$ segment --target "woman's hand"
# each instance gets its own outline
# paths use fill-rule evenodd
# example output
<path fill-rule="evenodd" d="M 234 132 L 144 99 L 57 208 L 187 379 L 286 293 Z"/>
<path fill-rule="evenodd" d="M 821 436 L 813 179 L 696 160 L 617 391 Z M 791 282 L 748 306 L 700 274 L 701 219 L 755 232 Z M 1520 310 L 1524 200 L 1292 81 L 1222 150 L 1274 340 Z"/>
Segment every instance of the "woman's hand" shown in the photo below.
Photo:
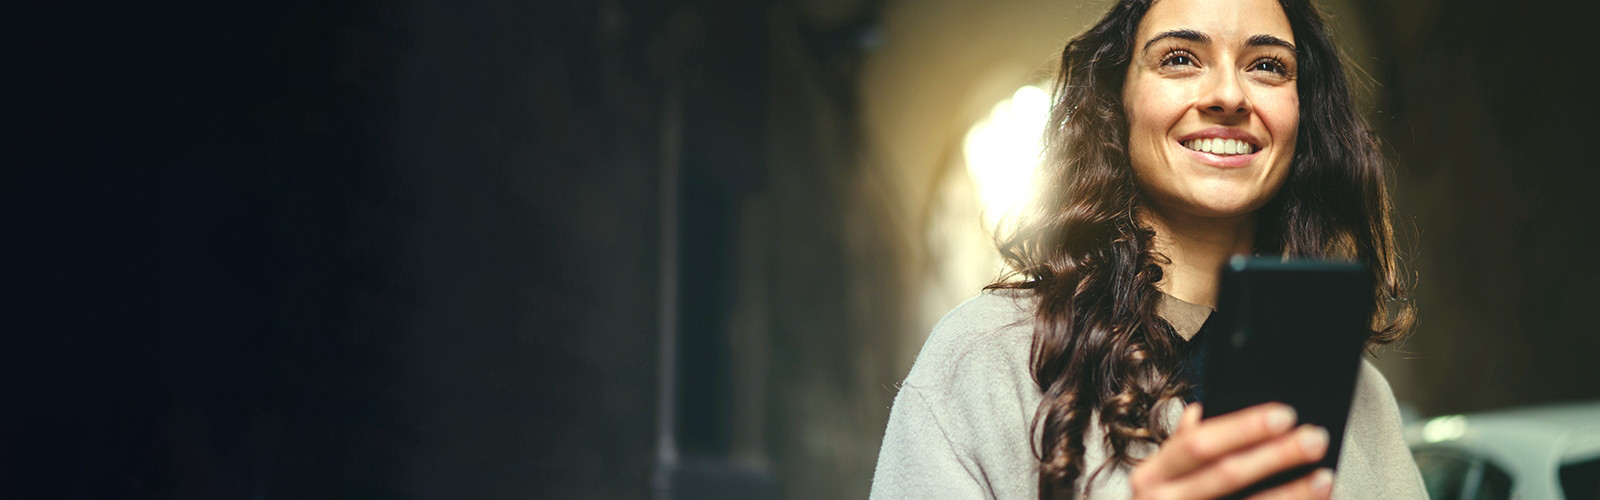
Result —
<path fill-rule="evenodd" d="M 1234 493 L 1280 471 L 1320 460 L 1327 450 L 1328 435 L 1325 429 L 1309 425 L 1292 428 L 1296 419 L 1293 409 L 1283 404 L 1267 403 L 1203 421 L 1199 403 L 1186 406 L 1176 431 L 1150 456 L 1133 469 L 1129 477 L 1134 499 L 1211 499 Z M 1327 499 L 1332 486 L 1332 473 L 1327 469 L 1318 469 L 1314 473 L 1252 496 L 1264 499 L 1292 498 Z"/>

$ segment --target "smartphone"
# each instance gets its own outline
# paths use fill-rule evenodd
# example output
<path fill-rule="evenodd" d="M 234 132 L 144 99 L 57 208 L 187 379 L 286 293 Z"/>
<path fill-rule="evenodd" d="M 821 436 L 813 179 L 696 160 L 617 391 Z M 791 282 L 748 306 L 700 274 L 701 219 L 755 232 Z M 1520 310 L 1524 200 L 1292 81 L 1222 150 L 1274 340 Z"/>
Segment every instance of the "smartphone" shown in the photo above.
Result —
<path fill-rule="evenodd" d="M 1294 406 L 1300 423 L 1325 427 L 1330 435 L 1327 453 L 1320 462 L 1282 472 L 1250 488 L 1243 496 L 1291 481 L 1321 467 L 1336 469 L 1344 431 L 1361 362 L 1361 352 L 1371 331 L 1373 278 L 1365 265 L 1349 261 L 1291 260 L 1234 256 L 1223 268 L 1215 316 L 1202 340 L 1205 358 L 1198 391 L 1206 419 L 1263 403 L 1278 402 Z"/>

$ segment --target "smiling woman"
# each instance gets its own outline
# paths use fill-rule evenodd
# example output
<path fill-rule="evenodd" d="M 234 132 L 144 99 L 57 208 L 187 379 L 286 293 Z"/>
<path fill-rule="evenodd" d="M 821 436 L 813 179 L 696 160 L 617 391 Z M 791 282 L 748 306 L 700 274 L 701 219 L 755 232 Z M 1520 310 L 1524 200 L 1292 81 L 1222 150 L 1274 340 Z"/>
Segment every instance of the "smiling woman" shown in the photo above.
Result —
<path fill-rule="evenodd" d="M 934 329 L 895 400 L 873 484 L 874 497 L 1215 498 L 1245 492 L 1260 479 L 1322 458 L 1329 448 L 1326 429 L 1296 425 L 1292 408 L 1270 403 L 1204 421 L 1192 400 L 1196 351 L 1190 347 L 1214 309 L 1221 265 L 1233 254 L 1361 260 L 1374 275 L 1371 345 L 1392 342 L 1408 331 L 1412 317 L 1393 248 L 1383 164 L 1351 102 L 1344 72 L 1318 13 L 1306 0 L 1125 0 L 1116 3 L 1098 23 L 1066 45 L 1055 85 L 1037 206 L 999 246 L 1014 275 L 948 314 Z M 1397 406 L 1383 375 L 1364 361 L 1340 453 L 1338 474 L 1322 469 L 1262 493 L 1287 498 L 1421 498 L 1422 483 L 1401 436 Z"/>
<path fill-rule="evenodd" d="M 1287 177 L 1296 145 L 1300 112 L 1296 81 L 1297 63 L 1294 33 L 1284 12 L 1276 3 L 1266 0 L 1254 2 L 1159 2 L 1151 7 L 1135 36 L 1136 48 L 1127 67 L 1121 98 L 1128 121 L 1128 155 L 1143 199 L 1144 220 L 1169 247 L 1175 238 L 1215 241 L 1225 235 L 1234 247 L 1211 249 L 1229 253 L 1252 253 L 1255 212 L 1277 193 Z M 1164 291 L 1198 303 L 1212 303 L 1210 287 L 1199 287 L 1179 274 Z"/>

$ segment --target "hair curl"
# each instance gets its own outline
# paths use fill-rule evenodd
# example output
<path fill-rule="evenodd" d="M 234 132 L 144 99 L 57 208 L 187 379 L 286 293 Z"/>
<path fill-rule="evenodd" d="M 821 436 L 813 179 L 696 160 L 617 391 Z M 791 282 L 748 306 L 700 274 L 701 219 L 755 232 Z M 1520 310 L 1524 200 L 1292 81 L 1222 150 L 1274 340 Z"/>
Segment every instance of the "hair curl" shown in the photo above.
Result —
<path fill-rule="evenodd" d="M 998 245 L 1013 274 L 989 287 L 1027 289 L 1039 298 L 1031 350 L 1031 371 L 1044 396 L 1036 415 L 1041 498 L 1070 497 L 1083 474 L 1087 429 L 1097 415 L 1110 453 L 1105 465 L 1137 463 L 1127 450 L 1134 443 L 1160 444 L 1169 434 L 1156 403 L 1188 394 L 1189 382 L 1177 374 L 1182 339 L 1156 314 L 1165 257 L 1153 250 L 1154 231 L 1137 217 L 1142 195 L 1136 185 L 1127 150 L 1128 125 L 1122 102 L 1122 88 L 1138 25 L 1154 0 L 1121 0 L 1100 21 L 1064 46 L 1046 136 L 1047 166 L 1039 179 L 1041 195 L 1032 212 Z M 1352 104 L 1350 86 L 1320 14 L 1308 0 L 1280 0 L 1298 45 L 1300 127 L 1288 177 L 1278 193 L 1257 214 L 1255 252 L 1270 255 L 1351 259 L 1364 262 L 1374 275 L 1374 315 L 1369 345 L 1391 343 L 1410 331 L 1415 306 L 1401 299 L 1406 289 L 1393 240 L 1384 165 L 1376 143 Z"/>

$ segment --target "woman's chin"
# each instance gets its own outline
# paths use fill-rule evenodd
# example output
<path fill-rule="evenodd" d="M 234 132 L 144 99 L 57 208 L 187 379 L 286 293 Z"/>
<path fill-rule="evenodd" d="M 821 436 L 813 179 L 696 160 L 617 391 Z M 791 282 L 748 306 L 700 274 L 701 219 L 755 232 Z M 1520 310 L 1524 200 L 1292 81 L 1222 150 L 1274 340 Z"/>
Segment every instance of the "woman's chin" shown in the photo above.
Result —
<path fill-rule="evenodd" d="M 1254 197 L 1224 197 L 1217 198 L 1190 200 L 1181 210 L 1193 216 L 1219 219 L 1234 218 L 1252 215 L 1258 209 L 1265 204 L 1265 200 L 1258 200 Z"/>
<path fill-rule="evenodd" d="M 1194 192 L 1187 199 L 1194 212 L 1206 214 L 1211 217 L 1237 217 L 1251 214 L 1270 201 L 1271 190 L 1261 188 L 1257 186 L 1221 185 Z"/>
<path fill-rule="evenodd" d="M 1217 219 L 1234 218 L 1251 215 L 1270 200 L 1272 191 L 1254 183 L 1220 182 L 1202 182 L 1190 183 L 1189 189 L 1163 190 L 1158 189 L 1145 191 L 1146 199 L 1156 205 L 1155 209 L 1173 216 L 1181 216 Z"/>

